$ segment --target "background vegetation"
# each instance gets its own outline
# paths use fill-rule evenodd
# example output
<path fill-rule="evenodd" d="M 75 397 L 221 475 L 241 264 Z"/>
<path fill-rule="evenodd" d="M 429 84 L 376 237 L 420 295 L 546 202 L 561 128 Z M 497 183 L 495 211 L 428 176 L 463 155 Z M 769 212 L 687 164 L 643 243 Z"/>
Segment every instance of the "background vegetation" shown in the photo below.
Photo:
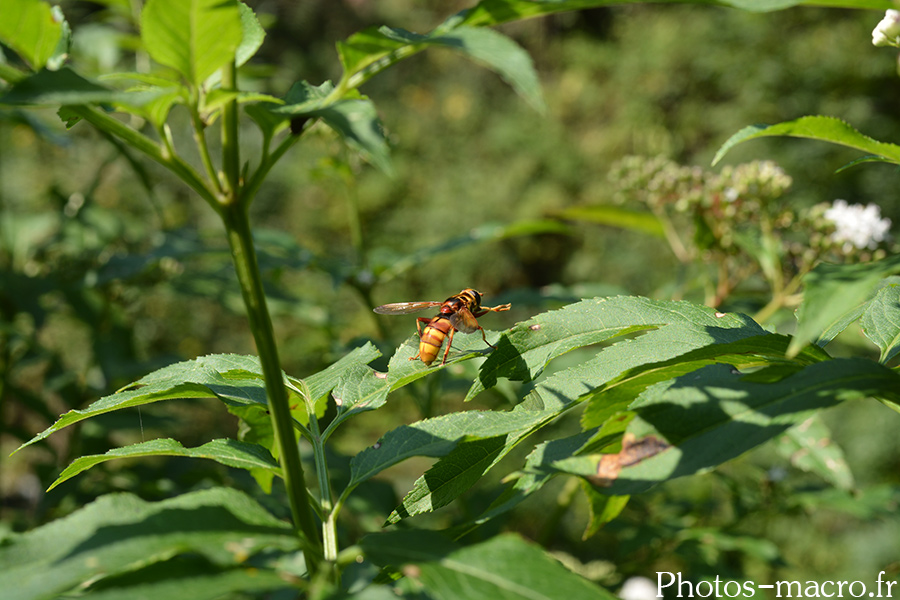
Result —
<path fill-rule="evenodd" d="M 760 15 L 720 8 L 692 6 L 621 6 L 526 22 L 502 29 L 529 50 L 540 73 L 549 110 L 540 116 L 491 72 L 461 67 L 458 56 L 436 50 L 408 60 L 363 86 L 363 92 L 375 99 L 393 142 L 394 179 L 358 162 L 325 133 L 279 165 L 254 206 L 263 264 L 286 372 L 314 373 L 369 339 L 387 354 L 413 332 L 413 319 L 373 316 L 373 303 L 444 298 L 469 285 L 484 292 L 489 305 L 512 301 L 512 312 L 485 317 L 494 330 L 578 298 L 619 293 L 704 300 L 693 270 L 678 263 L 661 240 L 639 233 L 561 217 L 567 208 L 613 201 L 616 189 L 607 177 L 610 166 L 624 155 L 664 156 L 681 164 L 708 166 L 718 146 L 749 122 L 780 122 L 808 114 L 836 115 L 882 139 L 898 139 L 896 56 L 869 43 L 879 13 L 805 8 Z M 192 446 L 235 431 L 236 421 L 202 402 L 151 407 L 92 420 L 76 431 L 8 458 L 9 453 L 67 409 L 78 408 L 163 364 L 213 352 L 255 353 L 218 225 L 209 208 L 152 165 L 130 161 L 119 146 L 84 126 L 64 135 L 56 117 L 7 109 L 0 113 L 0 369 L 1 536 L 62 516 L 105 491 L 126 489 L 153 500 L 224 481 L 254 491 L 244 473 L 179 459 L 103 465 L 45 494 L 42 490 L 73 457 L 155 437 L 158 431 Z M 840 406 L 825 417 L 854 474 L 853 492 L 840 490 L 795 466 L 788 442 L 772 443 L 707 475 L 669 482 L 632 499 L 622 516 L 585 541 L 586 507 L 569 485 L 549 486 L 493 528 L 511 528 L 539 541 L 586 576 L 615 589 L 626 577 L 664 570 L 758 579 L 857 579 L 900 570 L 898 437 L 875 403 Z M 282 95 L 295 79 L 324 80 L 340 73 L 333 42 L 369 25 L 383 23 L 423 32 L 468 2 L 339 2 L 249 2 L 267 25 L 268 38 L 245 76 L 263 75 L 282 88 L 262 90 Z M 839 198 L 880 205 L 885 216 L 900 219 L 894 166 L 833 171 L 858 155 L 832 146 L 780 139 L 755 141 L 730 153 L 726 163 L 772 158 L 794 179 L 785 201 L 802 207 Z M 387 408 L 355 420 L 335 445 L 352 455 L 398 424 L 460 407 L 468 366 L 458 366 L 407 388 Z M 67 19 L 77 26 L 72 59 L 101 70 L 117 63 L 130 43 L 129 13 L 115 3 L 64 2 Z M 376 531 L 421 471 L 422 461 L 400 465 L 369 493 L 352 498 L 369 518 L 347 526 Z M 427 518 L 444 527 L 488 505 L 488 485 Z M 485 406 L 508 406 L 516 390 L 502 387 L 475 400 Z M 752 311 L 760 305 L 751 289 L 719 308 Z M 794 318 L 785 310 L 769 322 L 785 332 Z M 864 340 L 849 334 L 842 342 L 859 348 Z"/>

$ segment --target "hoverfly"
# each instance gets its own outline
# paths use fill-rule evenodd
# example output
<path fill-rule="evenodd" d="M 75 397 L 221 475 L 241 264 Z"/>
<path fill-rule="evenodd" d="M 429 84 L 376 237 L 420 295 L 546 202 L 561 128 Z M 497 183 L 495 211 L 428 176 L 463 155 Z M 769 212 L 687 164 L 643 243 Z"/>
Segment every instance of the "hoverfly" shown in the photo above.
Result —
<path fill-rule="evenodd" d="M 471 333 L 480 330 L 484 341 L 493 349 L 493 344 L 488 343 L 483 329 L 475 319 L 491 312 L 500 312 L 509 310 L 511 305 L 507 304 L 494 307 L 481 307 L 481 292 L 468 288 L 442 302 L 435 301 L 406 302 L 386 304 L 375 308 L 374 312 L 381 314 L 407 314 L 434 307 L 440 307 L 440 313 L 431 319 L 422 317 L 418 318 L 416 323 L 420 341 L 418 353 L 409 360 L 419 359 L 428 366 L 436 359 L 445 338 L 447 338 L 447 347 L 443 355 L 442 365 L 446 363 L 453 337 L 455 332 Z M 421 323 L 427 323 L 423 332 Z"/>

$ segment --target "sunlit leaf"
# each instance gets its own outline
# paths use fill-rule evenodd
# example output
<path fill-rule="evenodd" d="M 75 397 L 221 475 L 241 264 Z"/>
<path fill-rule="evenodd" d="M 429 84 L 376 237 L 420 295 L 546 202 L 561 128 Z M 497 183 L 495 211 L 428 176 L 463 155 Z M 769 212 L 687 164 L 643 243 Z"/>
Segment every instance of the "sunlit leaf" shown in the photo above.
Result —
<path fill-rule="evenodd" d="M 238 4 L 240 12 L 242 31 L 242 38 L 240 43 L 235 52 L 235 63 L 239 67 L 246 63 L 258 50 L 261 46 L 265 37 L 265 32 L 255 14 L 251 8 L 241 1 Z"/>
<path fill-rule="evenodd" d="M 86 408 L 71 410 L 60 417 L 55 423 L 23 445 L 19 449 L 36 442 L 63 428 L 88 418 L 121 409 L 143 405 L 164 400 L 192 398 L 218 398 L 227 404 L 242 406 L 249 405 L 267 406 L 265 388 L 258 359 L 239 355 L 212 355 L 174 364 L 149 374 L 136 382 L 111 395 L 101 398 Z"/>
<path fill-rule="evenodd" d="M 63 21 L 60 17 L 62 13 L 55 13 L 49 3 L 38 0 L 0 0 L 0 41 L 14 50 L 36 71 L 42 69 L 55 54 L 64 34 Z"/>
<path fill-rule="evenodd" d="M 284 118 L 301 119 L 320 119 L 342 137 L 344 142 L 357 151 L 368 161 L 386 173 L 392 173 L 389 149 L 382 126 L 373 103 L 369 99 L 359 98 L 347 98 L 338 100 L 332 103 L 324 103 L 324 97 L 331 86 L 327 83 L 317 88 L 302 82 L 295 85 L 284 101 L 288 104 L 280 107 L 272 108 L 271 112 Z"/>
<path fill-rule="evenodd" d="M 259 445 L 228 439 L 217 439 L 196 448 L 185 448 L 177 441 L 170 439 L 157 439 L 120 448 L 113 449 L 101 455 L 88 455 L 77 458 L 65 469 L 48 489 L 52 489 L 61 483 L 101 463 L 116 459 L 155 456 L 175 456 L 210 459 L 227 466 L 246 469 L 263 469 L 280 476 L 281 468 L 268 450 Z"/>
<path fill-rule="evenodd" d="M 724 143 L 715 156 L 713 164 L 717 163 L 735 146 L 749 140 L 765 137 L 794 137 L 811 139 L 833 143 L 848 147 L 879 156 L 885 160 L 900 165 L 900 146 L 875 140 L 861 133 L 845 122 L 834 117 L 818 116 L 809 116 L 769 126 L 757 125 L 747 127 L 736 133 Z"/>
<path fill-rule="evenodd" d="M 389 27 L 371 28 L 353 35 L 345 41 L 338 43 L 338 51 L 344 71 L 342 82 L 355 89 L 371 77 L 399 61 L 430 47 L 442 47 L 451 49 L 495 71 L 506 81 L 533 107 L 542 112 L 545 108 L 538 79 L 529 55 L 511 39 L 493 30 L 461 26 L 458 19 L 452 27 L 445 24 L 424 35 Z"/>
<path fill-rule="evenodd" d="M 241 13 L 237 0 L 148 0 L 141 14 L 141 33 L 144 44 L 152 58 L 160 64 L 174 68 L 191 84 L 198 86 L 207 78 L 228 62 L 235 60 L 235 54 L 242 40 L 243 32 Z"/>
<path fill-rule="evenodd" d="M 551 411 L 532 411 L 518 407 L 510 412 L 492 411 L 469 411 L 452 413 L 402 426 L 388 432 L 375 444 L 356 455 L 351 462 L 351 479 L 349 487 L 353 487 L 391 466 L 414 456 L 442 457 L 450 453 L 466 438 L 473 439 L 494 438 L 529 430 L 549 416 Z"/>
<path fill-rule="evenodd" d="M 516 326 L 504 335 L 481 368 L 479 375 L 466 396 L 467 401 L 484 389 L 493 386 L 499 377 L 527 381 L 534 379 L 551 359 L 578 347 L 610 341 L 618 337 L 659 329 L 663 331 L 630 350 L 642 349 L 643 354 L 633 354 L 634 364 L 663 360 L 711 343 L 730 341 L 765 332 L 748 318 L 735 314 L 717 314 L 715 310 L 685 302 L 663 302 L 637 297 L 616 297 L 585 300 L 562 309 L 541 314 Z M 574 375 L 569 378 L 574 382 L 580 376 Z M 582 386 L 583 394 L 591 390 Z"/>

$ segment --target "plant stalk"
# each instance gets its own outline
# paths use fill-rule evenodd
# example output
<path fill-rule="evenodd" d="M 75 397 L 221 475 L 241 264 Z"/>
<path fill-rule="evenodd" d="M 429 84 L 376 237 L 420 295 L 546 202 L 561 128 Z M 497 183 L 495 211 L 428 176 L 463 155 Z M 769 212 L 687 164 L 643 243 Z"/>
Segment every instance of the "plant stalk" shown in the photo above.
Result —
<path fill-rule="evenodd" d="M 238 141 L 239 116 L 237 99 L 233 99 L 224 105 L 222 119 L 223 172 L 227 187 L 234 193 L 240 187 L 240 147 Z M 223 76 L 222 85 L 225 90 L 237 90 L 237 68 L 234 60 L 222 70 Z"/>
<path fill-rule="evenodd" d="M 233 202 L 223 208 L 222 215 L 251 328 L 257 348 L 266 386 L 270 414 L 272 421 L 294 522 L 304 543 L 304 554 L 311 576 L 316 573 L 322 560 L 322 543 L 306 490 L 303 468 L 293 429 L 288 397 L 274 336 L 274 332 L 265 297 L 246 209 L 241 203 Z"/>

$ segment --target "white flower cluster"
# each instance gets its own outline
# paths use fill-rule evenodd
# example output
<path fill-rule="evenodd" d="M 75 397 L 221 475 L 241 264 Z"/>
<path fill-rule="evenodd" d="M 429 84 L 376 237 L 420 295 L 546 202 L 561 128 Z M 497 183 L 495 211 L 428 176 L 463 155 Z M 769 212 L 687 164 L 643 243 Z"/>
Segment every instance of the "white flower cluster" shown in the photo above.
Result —
<path fill-rule="evenodd" d="M 835 224 L 836 229 L 830 238 L 837 243 L 842 243 L 843 252 L 849 252 L 855 247 L 859 249 L 875 249 L 878 243 L 885 240 L 891 225 L 891 219 L 881 218 L 880 207 L 874 204 L 863 205 L 859 204 L 850 205 L 844 200 L 839 199 L 834 201 L 831 207 L 825 211 L 824 216 Z"/>
<path fill-rule="evenodd" d="M 885 15 L 873 31 L 872 36 L 872 41 L 875 46 L 895 46 L 900 47 L 900 11 L 896 10 L 887 10 Z"/>

